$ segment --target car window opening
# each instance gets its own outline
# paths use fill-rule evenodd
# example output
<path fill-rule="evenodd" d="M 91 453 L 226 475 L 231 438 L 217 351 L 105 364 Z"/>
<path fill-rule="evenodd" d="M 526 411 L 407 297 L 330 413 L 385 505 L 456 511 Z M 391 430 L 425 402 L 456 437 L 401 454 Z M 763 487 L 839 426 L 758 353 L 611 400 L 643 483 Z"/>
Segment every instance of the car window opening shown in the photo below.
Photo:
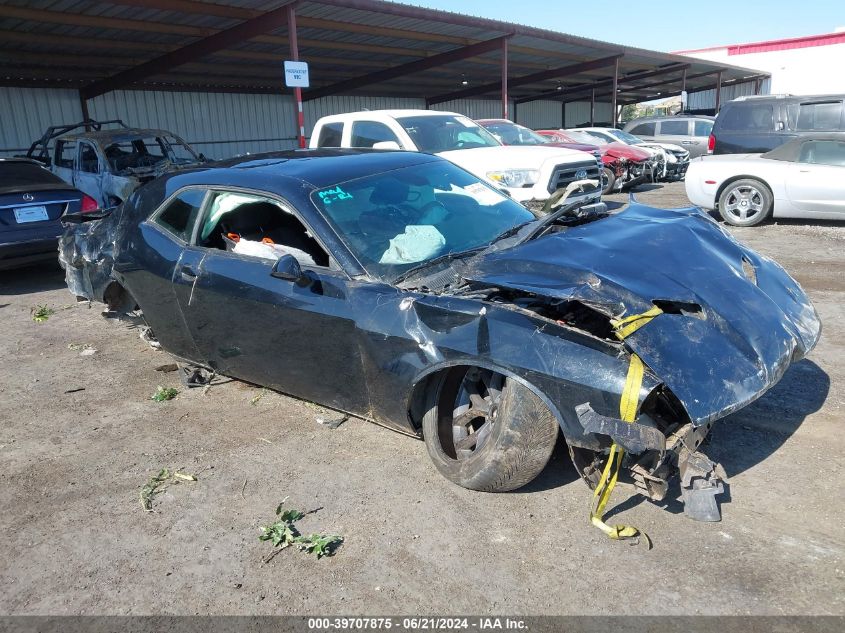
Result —
<path fill-rule="evenodd" d="M 282 208 L 277 202 L 261 197 L 231 192 L 214 193 L 198 237 L 198 245 L 274 261 L 284 255 L 293 255 L 302 265 L 329 267 L 329 256 L 296 217 Z"/>

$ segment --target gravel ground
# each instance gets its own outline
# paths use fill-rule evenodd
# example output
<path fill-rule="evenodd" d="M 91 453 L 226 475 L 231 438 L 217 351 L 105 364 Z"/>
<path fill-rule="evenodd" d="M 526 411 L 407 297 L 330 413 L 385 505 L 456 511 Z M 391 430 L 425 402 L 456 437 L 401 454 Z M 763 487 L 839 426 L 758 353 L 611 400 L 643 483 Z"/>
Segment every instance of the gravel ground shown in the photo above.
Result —
<path fill-rule="evenodd" d="M 102 319 L 97 308 L 73 302 L 55 265 L 0 274 L 0 367 L 0 461 L 4 478 L 0 493 L 0 614 L 443 614 L 447 613 L 598 614 L 845 614 L 842 471 L 845 312 L 842 243 L 845 225 L 781 222 L 734 232 L 741 239 L 782 263 L 808 290 L 825 324 L 822 341 L 810 358 L 795 365 L 768 395 L 715 426 L 707 452 L 726 467 L 731 488 L 721 524 L 694 523 L 679 513 L 678 503 L 650 504 L 618 486 L 611 519 L 643 527 L 655 542 L 651 551 L 608 540 L 588 522 L 589 490 L 577 479 L 561 444 L 543 474 L 525 489 L 509 494 L 485 494 L 462 489 L 442 479 L 429 461 L 423 443 L 354 418 L 333 431 L 315 422 L 320 408 L 236 381 L 181 393 L 163 404 L 149 399 L 158 385 L 179 387 L 176 374 L 154 371 L 171 358 L 149 348 L 127 324 Z M 291 548 L 265 563 L 272 547 L 256 537 L 284 497 L 289 506 L 312 512 L 300 522 L 302 530 L 341 533 L 346 540 L 334 557 L 317 560 Z M 143 510 L 138 497 L 143 485 L 164 467 L 198 474 L 198 481 L 172 484 L 154 498 L 152 513 Z M 682 183 L 641 188 L 640 200 L 664 207 L 686 205 Z M 40 303 L 58 309 L 45 323 L 33 323 L 29 310 Z M 623 205 L 627 196 L 611 196 L 610 203 Z"/>

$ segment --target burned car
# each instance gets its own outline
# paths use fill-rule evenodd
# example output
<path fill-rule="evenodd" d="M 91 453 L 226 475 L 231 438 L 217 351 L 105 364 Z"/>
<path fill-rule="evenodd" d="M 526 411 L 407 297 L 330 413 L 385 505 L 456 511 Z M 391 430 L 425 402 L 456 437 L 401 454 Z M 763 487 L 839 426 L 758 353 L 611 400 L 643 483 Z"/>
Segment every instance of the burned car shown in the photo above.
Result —
<path fill-rule="evenodd" d="M 452 482 L 477 491 L 507 491 L 526 485 L 544 469 L 560 431 L 566 440 L 574 465 L 588 485 L 599 486 L 608 455 L 620 457 L 621 471 L 652 499 L 664 497 L 668 480 L 680 471 L 685 498 L 695 518 L 712 518 L 714 495 L 721 487 L 717 466 L 698 450 L 712 423 L 756 400 L 816 344 L 821 323 L 802 289 L 779 265 L 740 244 L 700 209 L 656 209 L 634 203 L 620 213 L 582 212 L 580 201 L 534 214 L 497 189 L 442 158 L 417 152 L 326 149 L 252 156 L 158 178 L 101 219 L 68 224 L 59 248 L 71 293 L 108 304 L 113 311 L 139 308 L 163 349 L 188 363 L 325 405 L 424 439 L 435 467 Z"/>
<path fill-rule="evenodd" d="M 88 120 L 74 124 L 50 127 L 28 150 L 27 157 L 42 162 L 56 175 L 92 198 L 103 208 L 111 208 L 121 203 L 139 186 L 150 181 L 169 170 L 198 165 L 208 160 L 201 154 L 197 154 L 182 138 L 166 130 L 130 128 L 120 120 L 102 121 Z M 109 124 L 117 127 L 106 128 Z"/>

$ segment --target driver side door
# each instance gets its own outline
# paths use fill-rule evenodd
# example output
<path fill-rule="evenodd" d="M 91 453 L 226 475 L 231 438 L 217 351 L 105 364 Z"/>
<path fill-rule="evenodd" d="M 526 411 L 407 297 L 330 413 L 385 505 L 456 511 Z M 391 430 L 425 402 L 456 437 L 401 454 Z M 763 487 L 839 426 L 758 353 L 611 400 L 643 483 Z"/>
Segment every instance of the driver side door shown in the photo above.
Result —
<path fill-rule="evenodd" d="M 228 250 L 225 241 L 218 240 L 217 227 L 222 226 L 224 232 L 237 225 L 242 230 L 239 240 L 246 240 L 248 221 L 238 222 L 238 215 L 262 202 L 275 206 L 279 214 L 286 214 L 274 231 L 272 219 L 265 214 L 250 242 L 259 243 L 266 238 L 284 249 L 287 237 L 299 231 L 313 235 L 289 205 L 273 198 L 237 192 L 237 196 L 253 200 L 230 208 L 218 217 L 210 218 L 220 207 L 211 202 L 206 205 L 205 215 L 195 232 L 193 244 L 186 249 L 175 277 L 177 299 L 186 324 L 205 364 L 222 373 L 338 409 L 365 416 L 369 414 L 369 401 L 350 295 L 354 290 L 353 284 L 346 274 L 334 267 L 302 263 L 303 276 L 295 282 L 271 276 L 276 259 Z M 329 254 L 312 252 L 315 261 L 328 262 Z M 210 195 L 226 195 L 227 191 L 217 190 Z"/>
<path fill-rule="evenodd" d="M 103 168 L 96 148 L 92 143 L 85 141 L 79 141 L 73 182 L 74 186 L 93 198 L 102 209 L 109 206 L 103 192 Z"/>

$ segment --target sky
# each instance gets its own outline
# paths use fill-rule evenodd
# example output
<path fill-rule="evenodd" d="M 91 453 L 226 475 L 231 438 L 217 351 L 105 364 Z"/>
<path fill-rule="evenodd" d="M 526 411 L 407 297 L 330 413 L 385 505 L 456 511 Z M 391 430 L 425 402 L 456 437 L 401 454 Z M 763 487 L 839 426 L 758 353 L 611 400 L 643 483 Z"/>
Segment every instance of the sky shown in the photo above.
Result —
<path fill-rule="evenodd" d="M 845 0 L 707 0 L 696 2 L 688 0 L 664 0 L 660 2 L 605 0 L 482 0 L 398 0 L 404 3 L 543 28 L 594 39 L 665 52 L 671 51 L 803 36 L 833 32 L 838 27 L 845 27 Z"/>

